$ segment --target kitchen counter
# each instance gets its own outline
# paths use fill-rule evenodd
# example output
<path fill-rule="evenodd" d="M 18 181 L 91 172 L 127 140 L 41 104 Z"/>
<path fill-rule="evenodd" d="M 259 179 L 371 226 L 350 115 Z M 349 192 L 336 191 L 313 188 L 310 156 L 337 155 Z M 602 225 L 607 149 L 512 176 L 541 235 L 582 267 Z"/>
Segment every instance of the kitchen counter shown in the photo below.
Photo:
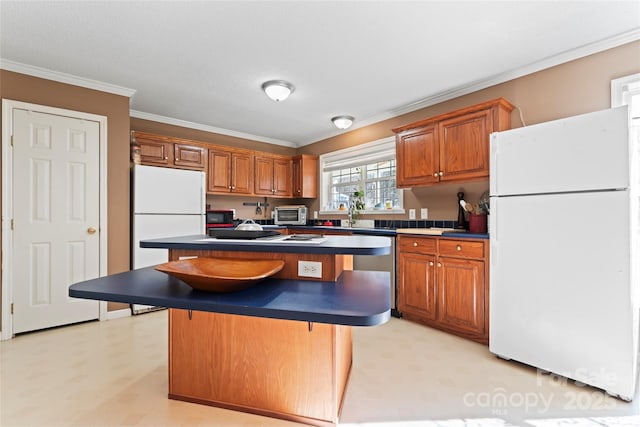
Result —
<path fill-rule="evenodd" d="M 268 238 L 241 241 L 237 240 L 217 239 L 202 235 L 187 236 L 153 239 L 141 241 L 140 246 L 144 248 L 199 250 L 213 251 L 218 250 L 240 252 L 267 252 L 290 253 L 326 254 L 373 255 L 381 255 L 388 254 L 390 250 L 390 243 L 387 237 L 363 236 L 327 236 L 321 241 L 296 241 L 276 240 Z"/>
<path fill-rule="evenodd" d="M 292 230 L 325 230 L 328 232 L 340 232 L 351 233 L 354 235 L 360 235 L 383 236 L 394 237 L 399 234 L 432 234 L 444 238 L 459 238 L 488 239 L 490 237 L 488 233 L 472 233 L 461 230 L 447 231 L 440 233 L 430 233 L 425 230 L 430 230 L 433 228 L 404 228 L 400 229 L 390 228 L 365 228 L 333 226 L 297 226 L 286 226 L 280 227 Z"/>
<path fill-rule="evenodd" d="M 211 293 L 194 290 L 182 281 L 157 270 L 153 266 L 78 283 L 71 286 L 69 292 L 71 297 L 129 303 L 144 304 L 162 307 L 259 317 L 356 326 L 372 326 L 384 323 L 388 320 L 390 307 L 388 274 L 379 272 L 344 271 L 336 282 L 323 282 L 299 280 L 267 279 L 243 291 L 228 293 Z"/>
<path fill-rule="evenodd" d="M 70 296 L 169 307 L 169 393 L 169 398 L 247 412 L 320 426 L 337 425 L 352 364 L 352 326 L 378 326 L 390 318 L 390 276 L 386 272 L 352 271 L 353 254 L 379 255 L 390 253 L 391 238 L 379 236 L 326 236 L 317 241 L 288 242 L 263 240 L 233 241 L 198 235 L 140 241 L 141 247 L 168 249 L 170 261 L 193 257 L 252 259 L 280 259 L 286 262 L 279 272 L 245 290 L 226 294 L 216 294 L 192 290 L 187 284 L 149 267 L 71 285 Z"/>

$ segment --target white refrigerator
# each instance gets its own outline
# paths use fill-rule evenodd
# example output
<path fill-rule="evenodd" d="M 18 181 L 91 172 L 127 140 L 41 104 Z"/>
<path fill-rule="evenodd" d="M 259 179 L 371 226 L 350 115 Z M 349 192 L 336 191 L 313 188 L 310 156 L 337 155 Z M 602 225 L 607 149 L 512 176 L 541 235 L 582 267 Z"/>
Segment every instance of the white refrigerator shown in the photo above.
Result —
<path fill-rule="evenodd" d="M 640 145 L 637 135 L 632 136 L 627 106 L 491 134 L 490 193 L 490 351 L 503 358 L 515 360 L 601 389 L 624 400 L 631 400 L 635 394 L 637 378 L 640 295 L 640 208 Z"/>
<path fill-rule="evenodd" d="M 168 262 L 168 251 L 163 249 L 144 249 L 139 246 L 140 240 L 175 236 L 205 234 L 205 172 L 139 165 L 134 165 L 132 169 L 132 231 L 131 268 L 136 269 Z M 134 304 L 132 308 L 133 313 L 137 314 L 154 309 L 153 307 Z"/>

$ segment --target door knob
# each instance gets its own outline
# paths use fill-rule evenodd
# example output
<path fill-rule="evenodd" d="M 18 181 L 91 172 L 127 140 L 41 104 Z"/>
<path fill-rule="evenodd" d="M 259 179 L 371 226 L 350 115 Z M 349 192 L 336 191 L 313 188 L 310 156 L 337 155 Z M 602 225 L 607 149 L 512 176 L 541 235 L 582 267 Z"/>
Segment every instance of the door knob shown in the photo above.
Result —
<path fill-rule="evenodd" d="M 89 234 L 93 234 L 97 231 L 96 228 L 92 227 L 90 227 L 87 229 L 87 233 Z"/>

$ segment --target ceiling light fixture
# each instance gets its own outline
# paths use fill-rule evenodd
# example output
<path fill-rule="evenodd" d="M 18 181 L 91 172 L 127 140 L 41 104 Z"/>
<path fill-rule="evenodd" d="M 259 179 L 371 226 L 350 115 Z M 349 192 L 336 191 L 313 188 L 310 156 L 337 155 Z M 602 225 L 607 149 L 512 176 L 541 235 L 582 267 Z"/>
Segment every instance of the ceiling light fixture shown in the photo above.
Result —
<path fill-rule="evenodd" d="M 283 80 L 272 80 L 266 82 L 262 84 L 262 88 L 269 98 L 277 102 L 285 100 L 295 89 L 292 84 Z"/>
<path fill-rule="evenodd" d="M 354 117 L 346 115 L 340 115 L 342 116 L 337 116 L 332 118 L 331 120 L 337 128 L 343 130 L 349 128 L 352 124 L 354 120 Z"/>

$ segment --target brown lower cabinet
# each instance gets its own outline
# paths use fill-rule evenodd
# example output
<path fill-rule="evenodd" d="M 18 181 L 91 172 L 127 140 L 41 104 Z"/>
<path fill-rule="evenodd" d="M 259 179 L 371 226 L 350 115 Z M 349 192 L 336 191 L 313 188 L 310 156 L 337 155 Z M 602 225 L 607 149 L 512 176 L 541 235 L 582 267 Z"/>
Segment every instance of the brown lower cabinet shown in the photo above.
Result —
<path fill-rule="evenodd" d="M 454 239 L 438 237 L 426 237 L 411 235 L 398 235 L 398 306 L 404 318 L 411 320 L 488 345 L 489 322 L 488 317 L 488 241 L 480 239 Z"/>

